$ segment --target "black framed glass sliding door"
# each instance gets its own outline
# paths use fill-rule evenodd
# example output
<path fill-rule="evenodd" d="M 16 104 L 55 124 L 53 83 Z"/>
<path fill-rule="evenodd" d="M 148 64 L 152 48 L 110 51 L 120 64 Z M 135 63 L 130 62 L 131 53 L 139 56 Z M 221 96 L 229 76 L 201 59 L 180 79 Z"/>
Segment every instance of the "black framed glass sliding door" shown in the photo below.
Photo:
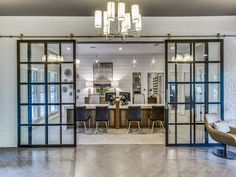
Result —
<path fill-rule="evenodd" d="M 166 114 L 166 123 L 167 127 L 166 136 L 166 145 L 182 145 L 186 144 L 190 145 L 215 143 L 209 136 L 206 131 L 204 123 L 204 115 L 207 113 L 216 113 L 224 119 L 224 103 L 223 56 L 223 40 L 217 39 L 210 40 L 206 39 L 207 40 L 166 40 L 165 44 L 166 64 L 166 103 L 168 107 Z"/>
<path fill-rule="evenodd" d="M 75 106 L 75 91 L 76 81 L 74 73 L 75 69 L 76 43 L 74 40 L 20 40 L 17 42 L 18 92 L 18 147 L 32 146 L 76 146 L 76 134 L 75 117 L 71 118 L 67 113 L 67 109 L 73 109 Z"/>

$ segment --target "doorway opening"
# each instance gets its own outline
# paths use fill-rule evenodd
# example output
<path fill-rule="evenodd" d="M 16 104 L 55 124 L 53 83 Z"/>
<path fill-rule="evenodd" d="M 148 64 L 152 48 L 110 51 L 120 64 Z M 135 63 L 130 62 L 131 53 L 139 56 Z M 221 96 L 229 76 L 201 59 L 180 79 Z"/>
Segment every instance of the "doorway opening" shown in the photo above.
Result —
<path fill-rule="evenodd" d="M 165 131 L 158 121 L 156 124 L 152 133 L 152 122 L 149 118 L 152 112 L 152 106 L 161 105 L 164 109 L 165 83 L 165 51 L 163 42 L 146 42 L 108 43 L 85 42 L 83 43 L 77 42 L 77 56 L 78 64 L 76 68 L 77 81 L 76 94 L 76 106 L 86 106 L 90 118 L 86 123 L 87 132 L 84 131 L 84 124 L 80 123 L 77 134 L 77 144 L 165 144 Z M 111 105 L 108 94 L 115 95 L 119 105 L 113 105 L 109 110 L 109 128 L 107 133 L 105 125 L 99 124 L 100 131 L 96 133 L 96 107 L 98 104 L 93 104 L 88 101 L 91 96 L 98 96 L 99 104 L 104 106 L 106 104 Z M 141 113 L 140 130 L 135 122 L 131 124 L 131 130 L 128 134 L 128 125 L 127 116 L 128 106 L 137 105 L 141 106 Z M 121 96 L 126 96 L 127 105 L 122 105 Z M 137 95 L 142 96 L 136 99 Z"/>

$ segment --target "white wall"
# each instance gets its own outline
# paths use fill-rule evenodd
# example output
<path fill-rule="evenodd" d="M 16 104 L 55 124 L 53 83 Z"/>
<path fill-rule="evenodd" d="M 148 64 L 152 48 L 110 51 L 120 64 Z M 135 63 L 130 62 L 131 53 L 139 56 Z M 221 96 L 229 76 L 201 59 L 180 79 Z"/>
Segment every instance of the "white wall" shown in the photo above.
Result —
<path fill-rule="evenodd" d="M 14 40 L 4 39 L 0 39 L 0 67 L 1 65 L 0 72 L 0 81 L 1 85 L 0 90 L 0 146 L 12 147 L 17 145 L 17 113 L 16 115 L 17 109 L 17 76 L 16 49 L 16 41 Z"/>
<path fill-rule="evenodd" d="M 4 147 L 15 146 L 17 145 L 17 138 L 16 134 L 17 128 L 17 90 L 16 79 L 17 75 L 16 70 L 16 39 L 6 39 L 0 38 L 0 75 L 1 73 L 0 81 L 1 85 L 0 94 L 0 146 Z M 17 35 L 21 34 L 28 35 L 68 35 L 72 33 L 75 35 L 96 35 L 96 31 L 93 27 L 93 17 L 0 17 L 0 35 Z M 173 35 L 191 35 L 214 34 L 218 33 L 225 34 L 236 34 L 236 17 L 226 17 L 149 17 L 143 18 L 144 24 L 142 35 L 165 35 L 169 33 Z M 234 105 L 236 104 L 236 70 L 235 72 L 236 54 L 236 38 L 227 38 L 225 41 L 225 118 L 236 118 L 236 110 Z"/>

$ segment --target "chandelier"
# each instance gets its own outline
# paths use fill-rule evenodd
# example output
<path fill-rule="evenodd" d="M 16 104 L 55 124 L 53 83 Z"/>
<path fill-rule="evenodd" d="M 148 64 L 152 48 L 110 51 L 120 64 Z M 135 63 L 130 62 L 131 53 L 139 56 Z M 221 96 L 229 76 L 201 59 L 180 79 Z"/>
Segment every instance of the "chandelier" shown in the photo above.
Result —
<path fill-rule="evenodd" d="M 126 4 L 123 2 L 118 2 L 117 9 L 117 17 L 116 14 L 116 6 L 115 2 L 107 2 L 107 9 L 106 11 L 96 10 L 95 13 L 95 27 L 98 31 L 98 34 L 106 36 L 107 39 L 111 39 L 115 37 L 120 37 L 123 41 L 126 36 L 132 35 L 130 34 L 132 33 L 136 33 L 139 37 L 139 33 L 142 29 L 142 17 L 139 11 L 139 5 L 134 3 L 131 7 L 131 13 L 127 12 L 126 11 Z"/>

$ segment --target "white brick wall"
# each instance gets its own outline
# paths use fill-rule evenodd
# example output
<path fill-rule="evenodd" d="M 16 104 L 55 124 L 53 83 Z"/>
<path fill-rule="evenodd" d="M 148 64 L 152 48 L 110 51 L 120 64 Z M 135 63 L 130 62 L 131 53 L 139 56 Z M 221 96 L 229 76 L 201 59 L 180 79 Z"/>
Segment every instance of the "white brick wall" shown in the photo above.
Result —
<path fill-rule="evenodd" d="M 16 95 L 17 93 L 16 76 L 16 39 L 4 39 L 0 38 L 0 85 L 1 83 L 0 92 L 0 147 L 11 147 L 17 145 L 17 99 Z M 18 35 L 22 33 L 25 35 L 68 35 L 72 33 L 76 35 L 96 35 L 96 31 L 93 27 L 93 17 L 0 17 L 0 35 Z M 214 34 L 218 33 L 225 34 L 236 34 L 236 17 L 147 17 L 143 19 L 144 23 L 142 34 L 145 35 L 165 35 L 169 33 L 176 35 Z M 225 118 L 232 118 L 236 119 L 236 111 L 235 107 L 236 103 L 236 73 L 235 69 L 236 55 L 236 38 L 227 38 L 225 41 Z"/>
<path fill-rule="evenodd" d="M 223 42 L 225 42 L 224 49 L 224 58 L 225 56 L 224 65 L 224 87 L 225 109 L 225 119 L 236 119 L 236 107 L 235 109 L 236 103 L 236 49 L 236 38 L 228 38 Z"/>

